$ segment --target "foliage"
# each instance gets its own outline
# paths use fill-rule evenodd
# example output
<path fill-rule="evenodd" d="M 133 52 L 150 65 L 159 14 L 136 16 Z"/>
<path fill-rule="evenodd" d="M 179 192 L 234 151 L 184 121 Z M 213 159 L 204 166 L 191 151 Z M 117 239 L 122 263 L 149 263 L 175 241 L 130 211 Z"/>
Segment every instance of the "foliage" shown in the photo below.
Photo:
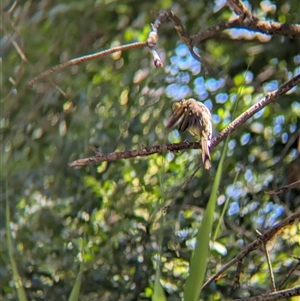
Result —
<path fill-rule="evenodd" d="M 277 35 L 269 36 L 240 29 L 228 30 L 198 45 L 198 50 L 211 68 L 209 77 L 204 77 L 202 68 L 181 42 L 171 22 L 164 24 L 159 31 L 159 52 L 164 59 L 164 68 L 154 68 L 148 49 L 135 49 L 67 68 L 38 83 L 31 90 L 25 85 L 28 80 L 59 62 L 121 44 L 145 40 L 155 16 L 152 12 L 168 9 L 175 11 L 191 34 L 228 19 L 235 14 L 221 1 L 103 1 L 49 1 L 27 1 L 4 4 L 2 48 L 3 69 L 1 132 L 2 181 L 1 204 L 1 241 L 5 241 L 5 181 L 7 181 L 14 257 L 28 300 L 68 300 L 79 272 L 81 279 L 80 296 L 85 300 L 128 300 L 149 299 L 153 293 L 157 265 L 160 253 L 161 283 L 168 300 L 181 300 L 188 272 L 188 265 L 198 229 L 209 198 L 221 155 L 223 145 L 219 145 L 212 153 L 213 168 L 209 171 L 201 169 L 183 191 L 178 194 L 180 188 L 200 162 L 199 150 L 167 153 L 76 168 L 68 168 L 68 162 L 93 155 L 87 145 L 96 145 L 102 153 L 134 149 L 143 146 L 194 139 L 188 134 L 179 135 L 177 131 L 167 132 L 163 126 L 170 115 L 173 101 L 192 96 L 203 102 L 212 111 L 215 133 L 219 132 L 237 116 L 300 70 L 300 40 Z M 214 228 L 221 215 L 225 200 L 230 199 L 217 239 L 211 246 L 207 279 L 257 237 L 256 229 L 263 231 L 299 208 L 299 189 L 275 196 L 267 195 L 263 191 L 286 185 L 291 177 L 289 171 L 299 167 L 297 140 L 285 149 L 300 126 L 300 92 L 298 87 L 262 110 L 231 135 L 219 189 Z M 269 290 L 270 284 L 265 256 L 261 249 L 244 258 L 239 288 L 233 288 L 236 267 L 230 268 L 225 275 L 202 292 L 202 300 L 221 300 L 259 294 Z M 300 256 L 299 224 L 294 224 L 279 234 L 268 245 L 277 284 L 281 282 Z M 291 23 L 298 23 L 299 1 L 254 1 L 249 1 L 253 12 L 260 18 Z M 7 244 L 1 243 L 0 257 L 1 299 L 19 300 L 12 281 L 12 271 Z M 178 200 L 169 210 L 162 225 L 160 217 L 162 207 L 176 196 Z M 284 283 L 284 288 L 294 287 L 299 279 L 299 269 Z M 159 234 L 163 225 L 163 242 L 159 244 Z"/>

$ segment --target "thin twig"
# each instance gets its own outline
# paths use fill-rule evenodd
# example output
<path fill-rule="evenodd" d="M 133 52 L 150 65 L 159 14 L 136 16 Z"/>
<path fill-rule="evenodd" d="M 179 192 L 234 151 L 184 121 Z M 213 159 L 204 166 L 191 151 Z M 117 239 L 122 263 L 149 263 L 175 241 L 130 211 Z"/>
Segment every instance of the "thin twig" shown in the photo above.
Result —
<path fill-rule="evenodd" d="M 300 83 L 300 74 L 298 74 L 290 80 L 281 85 L 278 89 L 273 91 L 274 92 L 267 93 L 267 94 L 263 99 L 259 101 L 243 113 L 232 122 L 216 137 L 212 140 L 212 145 L 213 147 L 220 143 L 223 140 L 237 128 L 251 117 L 256 113 L 271 103 L 277 98 L 281 95 L 284 94 L 291 89 Z"/>
<path fill-rule="evenodd" d="M 11 37 L 11 42 L 20 56 L 21 58 L 24 62 L 28 62 L 28 61 L 24 53 L 16 41 Z"/>
<path fill-rule="evenodd" d="M 289 225 L 293 224 L 296 220 L 300 218 L 300 210 L 293 214 L 264 232 L 260 237 L 255 240 L 250 244 L 241 252 L 239 254 L 226 264 L 216 273 L 206 281 L 202 287 L 202 290 L 208 286 L 210 284 L 217 279 L 227 270 L 233 265 L 240 261 L 241 260 L 251 252 L 255 250 L 261 245 L 261 241 L 265 242 L 265 243 L 273 238 L 280 230 Z"/>
<path fill-rule="evenodd" d="M 187 45 L 191 45 L 191 41 L 192 41 L 189 35 L 186 31 L 180 19 L 173 11 L 169 11 L 167 14 L 169 19 L 173 22 L 175 30 L 176 30 L 180 38 L 183 42 L 183 43 Z"/>
<path fill-rule="evenodd" d="M 154 47 L 149 47 L 150 52 L 152 56 L 155 67 L 163 67 L 163 63 L 158 53 Z"/>
<path fill-rule="evenodd" d="M 280 157 L 280 161 L 278 162 L 279 166 L 281 164 L 283 160 L 286 155 L 286 154 L 290 148 L 294 143 L 296 140 L 300 138 L 300 128 L 295 132 L 294 132 L 286 143 L 282 151 L 281 152 Z"/>
<path fill-rule="evenodd" d="M 204 68 L 205 77 L 206 76 L 210 75 L 209 74 L 209 69 L 206 62 L 205 61 L 201 56 L 194 51 L 193 46 L 188 46 L 189 50 L 191 54 L 194 58 L 195 59 L 199 61 Z"/>
<path fill-rule="evenodd" d="M 288 279 L 293 273 L 300 265 L 300 258 L 295 258 L 298 260 L 295 265 L 291 268 L 290 268 L 288 272 L 285 276 L 283 280 L 282 280 L 278 286 L 278 287 L 280 290 Z"/>
<path fill-rule="evenodd" d="M 270 276 L 271 284 L 272 293 L 276 291 L 276 287 L 275 282 L 274 275 L 272 267 L 271 261 L 268 250 L 267 249 L 266 242 L 262 241 L 261 242 L 262 248 L 266 256 L 267 263 Z M 261 237 L 261 233 L 258 230 L 256 231 L 259 235 L 259 237 Z"/>
<path fill-rule="evenodd" d="M 159 13 L 155 21 L 152 25 L 152 29 L 149 34 L 147 41 L 128 44 L 115 47 L 92 54 L 79 57 L 55 66 L 43 72 L 28 82 L 27 86 L 32 87 L 35 82 L 44 78 L 66 67 L 79 64 L 86 61 L 105 56 L 114 52 L 121 51 L 148 46 L 153 57 L 154 64 L 157 68 L 163 66 L 162 62 L 155 48 L 158 38 L 158 30 L 163 23 L 165 23 L 168 17 L 173 22 L 175 30 L 176 30 L 180 38 L 188 47 L 193 57 L 202 63 L 206 74 L 208 73 L 208 69 L 202 58 L 193 51 L 193 46 L 208 38 L 212 37 L 219 32 L 231 28 L 243 28 L 267 34 L 278 34 L 287 36 L 293 38 L 300 38 L 300 26 L 296 24 L 283 24 L 275 22 L 260 21 L 255 18 L 242 2 L 236 0 L 232 0 L 228 1 L 236 12 L 242 16 L 236 18 L 227 22 L 220 23 L 202 31 L 193 36 L 189 36 L 181 22 L 180 18 L 175 15 L 172 11 L 167 11 Z"/>
<path fill-rule="evenodd" d="M 187 180 L 184 183 L 176 195 L 163 209 L 163 214 L 166 214 L 170 207 L 175 203 L 178 198 L 180 194 L 188 185 L 194 177 L 195 175 L 198 171 L 203 165 L 202 163 L 198 165 Z"/>
<path fill-rule="evenodd" d="M 199 61 L 204 68 L 205 76 L 208 76 L 209 72 L 209 69 L 206 63 L 202 57 L 194 51 L 192 41 L 192 39 L 187 32 L 184 27 L 180 19 L 173 11 L 169 11 L 167 14 L 169 19 L 173 22 L 174 26 L 174 27 L 183 43 L 187 46 L 192 56 L 198 61 Z"/>
<path fill-rule="evenodd" d="M 73 59 L 55 66 L 43 72 L 31 80 L 27 82 L 27 86 L 32 87 L 34 83 L 48 76 L 69 66 L 76 65 L 80 63 L 105 56 L 118 51 L 123 51 L 131 49 L 144 47 L 147 46 L 147 42 L 135 42 L 137 43 L 133 43 L 119 46 L 115 47 L 95 53 L 94 54 L 86 55 Z"/>
<path fill-rule="evenodd" d="M 292 183 L 279 188 L 275 190 L 265 191 L 265 194 L 273 195 L 275 194 L 279 194 L 286 191 L 290 190 L 294 188 L 300 188 L 300 180 L 297 181 Z"/>
<path fill-rule="evenodd" d="M 300 25 L 296 24 L 284 24 L 272 21 L 254 21 L 247 19 L 242 19 L 241 17 L 237 17 L 231 20 L 223 22 L 206 29 L 190 37 L 191 39 L 191 45 L 195 45 L 205 40 L 214 36 L 218 33 L 227 29 L 236 28 L 240 28 L 247 29 L 251 31 L 257 32 L 270 35 L 276 34 L 286 36 L 292 38 L 300 38 Z"/>
<path fill-rule="evenodd" d="M 275 183 L 277 182 L 277 178 L 279 167 L 282 166 L 282 162 L 284 161 L 284 157 L 285 158 L 288 151 L 292 145 L 296 140 L 300 138 L 300 127 L 297 131 L 292 134 L 281 152 L 280 156 L 280 160 L 277 162 L 274 174 L 273 184 L 273 188 L 275 188 Z"/>
<path fill-rule="evenodd" d="M 229 5 L 234 11 L 236 14 L 244 18 L 248 18 L 251 19 L 255 18 L 252 14 L 251 12 L 243 2 L 239 0 L 227 0 L 227 1 Z"/>
<path fill-rule="evenodd" d="M 140 156 L 148 156 L 157 153 L 162 153 L 166 151 L 176 152 L 180 150 L 189 149 L 199 149 L 200 147 L 198 142 L 191 143 L 185 141 L 185 142 L 163 145 L 159 145 L 148 147 L 144 147 L 140 149 L 121 152 L 116 152 L 105 155 L 104 153 L 100 155 L 96 153 L 96 156 L 91 157 L 83 159 L 79 159 L 75 161 L 69 163 L 69 167 L 82 166 L 92 164 L 97 164 L 106 161 L 114 161 L 116 160 L 132 158 Z M 281 95 L 285 93 L 300 83 L 300 73 L 293 78 L 287 82 L 283 84 L 276 90 L 267 94 L 264 98 L 251 107 L 243 113 L 232 122 L 218 135 L 212 139 L 210 150 L 214 149 L 217 145 L 244 123 L 256 113 L 271 103 L 277 98 Z"/>
<path fill-rule="evenodd" d="M 161 15 L 161 18 L 159 18 L 152 24 L 151 25 L 152 28 L 148 35 L 147 44 L 153 59 L 154 65 L 157 67 L 162 67 L 163 65 L 162 61 L 155 48 L 156 44 L 157 46 L 158 36 L 158 30 L 164 20 L 164 19 Z"/>
<path fill-rule="evenodd" d="M 240 299 L 235 299 L 231 301 L 274 301 L 288 298 L 289 297 L 299 296 L 300 294 L 300 286 L 296 287 L 288 289 L 270 293 L 267 293 L 252 297 Z"/>
<path fill-rule="evenodd" d="M 76 65 L 80 63 L 105 56 L 113 53 L 119 51 L 124 51 L 136 48 L 140 48 L 148 46 L 152 55 L 155 67 L 162 67 L 163 64 L 155 48 L 158 38 L 158 28 L 164 23 L 167 16 L 164 14 L 160 14 L 157 18 L 153 25 L 151 23 L 152 29 L 149 33 L 147 41 L 141 42 L 132 43 L 124 45 L 113 47 L 109 49 L 98 52 L 93 54 L 81 56 L 55 66 L 43 72 L 31 80 L 27 82 L 27 86 L 32 87 L 34 83 L 48 76 L 69 66 Z"/>
<path fill-rule="evenodd" d="M 243 259 L 239 260 L 237 264 L 236 273 L 234 278 L 234 282 L 232 290 L 234 290 L 239 287 L 240 287 L 240 275 L 242 274 L 243 260 L 241 260 Z"/>
<path fill-rule="evenodd" d="M 162 25 L 163 24 L 167 21 L 168 18 L 167 13 L 168 12 L 164 11 L 157 14 L 155 22 L 152 24 L 152 28 L 154 28 L 157 32 L 158 30 Z"/>

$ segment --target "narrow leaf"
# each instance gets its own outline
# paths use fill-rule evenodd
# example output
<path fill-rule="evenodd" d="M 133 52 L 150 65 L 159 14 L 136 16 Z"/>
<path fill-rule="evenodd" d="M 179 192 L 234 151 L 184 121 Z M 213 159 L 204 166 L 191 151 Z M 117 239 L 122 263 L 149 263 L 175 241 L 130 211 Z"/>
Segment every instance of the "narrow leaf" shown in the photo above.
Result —
<path fill-rule="evenodd" d="M 228 137 L 227 137 L 218 168 L 216 175 L 207 207 L 201 224 L 198 231 L 196 239 L 196 246 L 190 262 L 190 268 L 189 275 L 186 282 L 184 290 L 184 301 L 197 301 L 199 297 L 203 283 L 209 256 L 209 243 L 212 231 L 214 211 L 215 211 L 215 204 L 217 200 L 217 195 L 222 173 L 223 165 L 224 160 L 227 149 Z"/>
<path fill-rule="evenodd" d="M 80 265 L 80 270 L 76 278 L 76 280 L 71 293 L 69 297 L 68 301 L 78 301 L 79 299 L 81 283 L 82 278 L 83 266 L 83 260 Z"/>
<path fill-rule="evenodd" d="M 13 255 L 13 247 L 10 228 L 10 214 L 9 210 L 8 191 L 8 184 L 6 181 L 6 232 L 8 253 L 10 261 L 12 267 L 13 279 L 13 284 L 15 287 L 17 292 L 18 298 L 19 301 L 27 301 L 27 299 L 24 287 L 23 288 L 22 280 L 18 272 L 17 265 Z"/>
<path fill-rule="evenodd" d="M 166 301 L 166 299 L 164 291 L 162 286 L 160 282 L 160 270 L 159 265 L 156 270 L 156 277 L 155 281 L 154 290 L 152 297 L 152 301 Z"/>

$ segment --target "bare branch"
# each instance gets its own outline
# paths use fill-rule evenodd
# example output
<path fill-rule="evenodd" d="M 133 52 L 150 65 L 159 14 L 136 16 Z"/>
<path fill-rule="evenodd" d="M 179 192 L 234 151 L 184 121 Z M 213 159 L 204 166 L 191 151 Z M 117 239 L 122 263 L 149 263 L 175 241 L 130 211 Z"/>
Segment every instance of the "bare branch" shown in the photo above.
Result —
<path fill-rule="evenodd" d="M 34 83 L 48 76 L 69 66 L 76 65 L 80 63 L 105 56 L 113 53 L 119 51 L 123 51 L 131 49 L 144 47 L 147 46 L 147 42 L 135 42 L 137 43 L 133 43 L 115 47 L 102 51 L 92 54 L 79 57 L 60 64 L 53 67 L 43 72 L 31 80 L 27 83 L 27 86 L 32 87 Z"/>
<path fill-rule="evenodd" d="M 232 24 L 240 23 L 240 17 L 236 17 L 236 18 L 230 21 L 223 22 L 219 24 L 215 25 L 203 30 L 196 34 L 192 36 L 191 37 L 191 45 L 195 45 L 207 39 L 212 37 L 218 33 L 226 29 L 228 29 L 234 27 L 234 25 Z"/>
<path fill-rule="evenodd" d="M 300 26 L 296 24 L 283 24 L 274 22 L 260 21 L 254 17 L 244 4 L 238 0 L 228 0 L 229 3 L 237 13 L 241 16 L 230 21 L 219 24 L 202 31 L 193 36 L 189 36 L 181 22 L 180 18 L 171 11 L 167 11 L 159 13 L 154 23 L 150 25 L 153 27 L 149 34 L 147 41 L 128 44 L 112 48 L 92 54 L 79 57 L 55 66 L 43 72 L 28 82 L 27 86 L 32 87 L 34 83 L 66 67 L 79 64 L 86 61 L 105 56 L 118 51 L 123 51 L 148 46 L 152 55 L 155 67 L 162 67 L 163 64 L 155 48 L 158 38 L 158 30 L 163 23 L 165 23 L 168 17 L 172 21 L 177 32 L 180 38 L 188 47 L 193 57 L 202 63 L 205 70 L 205 74 L 208 74 L 208 69 L 202 58 L 193 51 L 193 46 L 223 30 L 231 28 L 243 28 L 267 34 L 276 34 L 285 35 L 293 38 L 300 37 Z"/>
<path fill-rule="evenodd" d="M 191 37 L 191 45 L 195 45 L 211 37 L 224 30 L 234 28 L 241 28 L 251 30 L 257 32 L 270 35 L 275 34 L 286 36 L 292 38 L 300 38 L 300 25 L 294 24 L 290 24 L 284 23 L 284 24 L 272 21 L 264 21 L 245 19 L 240 18 L 242 17 L 237 17 L 232 20 L 220 23 L 202 31 L 192 36 Z"/>
<path fill-rule="evenodd" d="M 192 46 L 188 46 L 189 50 L 191 54 L 195 59 L 199 61 L 204 68 L 205 77 L 206 76 L 210 75 L 209 74 L 209 69 L 205 61 L 199 54 L 195 53 L 195 52 Z"/>
<path fill-rule="evenodd" d="M 113 53 L 119 51 L 124 51 L 136 48 L 140 48 L 148 46 L 152 55 L 155 67 L 162 67 L 163 64 L 158 54 L 155 49 L 157 43 L 158 37 L 158 28 L 164 23 L 167 18 L 166 13 L 160 13 L 153 25 L 151 23 L 152 29 L 149 33 L 147 41 L 141 42 L 132 43 L 115 47 L 89 55 L 85 55 L 68 61 L 55 66 L 43 72 L 34 78 L 27 82 L 27 87 L 32 87 L 34 83 L 48 76 L 69 66 L 76 65 L 80 63 L 105 56 Z"/>
<path fill-rule="evenodd" d="M 207 76 L 209 72 L 207 65 L 200 55 L 196 54 L 193 49 L 192 40 L 191 38 L 186 31 L 180 19 L 177 15 L 174 14 L 174 12 L 170 11 L 168 14 L 169 19 L 173 22 L 174 26 L 174 27 L 183 43 L 187 45 L 192 56 L 202 64 L 204 68 L 205 74 Z"/>
<path fill-rule="evenodd" d="M 28 61 L 24 53 L 16 41 L 11 37 L 10 38 L 12 43 L 18 53 L 23 61 L 28 62 Z"/>
<path fill-rule="evenodd" d="M 276 287 L 275 282 L 274 275 L 272 267 L 271 261 L 268 250 L 266 244 L 266 242 L 262 241 L 261 242 L 262 248 L 266 256 L 267 263 L 270 276 L 272 292 L 274 292 L 276 291 Z M 261 233 L 257 230 L 258 235 L 259 233 L 259 238 L 261 237 Z"/>
<path fill-rule="evenodd" d="M 284 278 L 278 286 L 279 289 L 281 289 L 284 284 L 287 280 L 300 265 L 300 258 L 297 258 L 298 261 L 296 263 L 293 267 L 289 269 L 288 273 L 286 274 Z"/>
<path fill-rule="evenodd" d="M 233 9 L 235 13 L 243 18 L 247 18 L 252 19 L 254 18 L 251 12 L 250 11 L 242 1 L 238 0 L 227 0 L 229 6 Z"/>
<path fill-rule="evenodd" d="M 106 155 L 102 154 L 100 155 L 96 153 L 96 156 L 88 158 L 82 159 L 77 160 L 69 163 L 69 167 L 81 166 L 89 164 L 95 164 L 106 161 L 116 161 L 114 160 L 133 158 L 139 156 L 147 156 L 151 155 L 155 153 L 162 153 L 166 151 L 176 152 L 180 150 L 187 149 L 199 149 L 201 145 L 197 142 L 192 143 L 184 141 L 186 142 L 173 144 L 150 146 L 152 147 L 144 147 L 140 149 L 128 151 L 120 152 L 116 152 Z M 272 102 L 281 95 L 285 93 L 300 83 L 300 73 L 293 78 L 287 82 L 283 84 L 276 90 L 267 94 L 262 100 L 255 104 L 243 113 L 232 122 L 217 136 L 212 139 L 211 144 L 210 151 L 214 148 L 230 134 L 234 131 L 249 119 L 249 118 Z"/>
<path fill-rule="evenodd" d="M 169 11 L 167 14 L 169 19 L 173 22 L 175 30 L 176 30 L 180 38 L 183 42 L 183 43 L 187 45 L 191 45 L 191 41 L 192 41 L 190 37 L 186 31 L 180 19 L 173 11 Z"/>
<path fill-rule="evenodd" d="M 276 90 L 267 94 L 264 98 L 257 103 L 255 104 L 243 113 L 232 122 L 216 137 L 212 140 L 212 147 L 216 146 L 218 144 L 237 128 L 251 117 L 256 113 L 271 103 L 277 98 L 281 95 L 285 93 L 300 83 L 300 74 L 297 75 L 287 82 L 283 84 Z"/>
<path fill-rule="evenodd" d="M 161 25 L 167 21 L 168 17 L 167 13 L 166 11 L 162 11 L 164 12 L 160 12 L 156 17 L 156 18 L 155 22 L 152 25 L 152 29 L 156 30 L 157 33 L 158 31 L 158 30 L 161 26 Z"/>
<path fill-rule="evenodd" d="M 198 165 L 187 180 L 184 183 L 180 189 L 175 197 L 170 201 L 168 205 L 166 205 L 163 209 L 163 214 L 166 214 L 169 209 L 176 201 L 181 192 L 185 189 L 194 177 L 195 175 L 198 171 L 203 165 L 202 163 Z"/>
<path fill-rule="evenodd" d="M 156 34 L 158 34 L 158 29 L 161 25 L 168 18 L 173 22 L 174 26 L 174 27 L 183 43 L 186 44 L 190 51 L 192 56 L 202 64 L 204 68 L 205 74 L 207 76 L 209 72 L 207 65 L 200 55 L 196 54 L 193 49 L 192 40 L 191 38 L 185 29 L 179 17 L 172 11 L 164 11 L 166 12 L 161 12 L 158 16 L 157 20 L 152 26 Z"/>
<path fill-rule="evenodd" d="M 294 188 L 300 188 L 300 180 L 297 181 L 292 183 L 279 188 L 275 190 L 265 191 L 265 194 L 273 195 L 275 194 L 279 194 L 286 191 L 290 190 Z"/>
<path fill-rule="evenodd" d="M 232 301 L 274 301 L 289 298 L 287 297 L 299 296 L 300 294 L 300 286 L 297 287 L 288 289 L 276 292 L 270 293 L 262 294 L 258 296 L 240 299 L 235 299 Z"/>
<path fill-rule="evenodd" d="M 237 263 L 241 260 L 251 252 L 257 249 L 261 244 L 261 241 L 265 243 L 270 240 L 282 229 L 289 225 L 293 224 L 296 220 L 300 218 L 300 210 L 285 219 L 272 227 L 266 231 L 254 241 L 251 244 L 244 248 L 245 249 L 234 258 L 225 265 L 216 273 L 206 281 L 202 287 L 202 290 L 206 287 L 211 283 L 217 279 L 227 270 L 233 265 Z M 266 299 L 257 299 L 260 300 L 268 300 Z"/>
<path fill-rule="evenodd" d="M 163 15 L 159 15 L 157 19 L 154 23 L 155 24 L 151 24 L 152 29 L 149 33 L 147 41 L 147 44 L 151 54 L 152 54 L 154 65 L 157 67 L 161 67 L 164 65 L 163 64 L 155 48 L 156 45 L 158 40 L 158 30 L 161 25 L 165 20 L 166 17 Z"/>
<path fill-rule="evenodd" d="M 300 127 L 297 131 L 292 134 L 287 142 L 286 142 L 284 147 L 280 155 L 280 160 L 276 163 L 276 167 L 274 173 L 273 184 L 273 188 L 275 188 L 275 183 L 277 183 L 277 178 L 279 169 L 282 164 L 287 153 L 293 143 L 298 139 L 299 139 L 298 141 L 300 142 Z M 264 192 L 267 193 L 269 192 Z M 299 152 L 300 154 L 300 151 Z"/>
<path fill-rule="evenodd" d="M 152 55 L 153 60 L 155 67 L 163 67 L 163 65 L 162 61 L 155 48 L 153 47 L 149 47 L 150 52 Z"/>
<path fill-rule="evenodd" d="M 265 34 L 271 35 L 276 34 L 286 36 L 290 38 L 300 38 L 300 25 L 294 24 L 281 23 L 273 21 L 263 21 L 255 20 L 257 21 L 252 21 L 248 19 L 243 20 L 243 21 L 241 26 L 236 25 L 237 29 L 238 27 L 248 29 Z"/>
<path fill-rule="evenodd" d="M 232 288 L 233 290 L 239 287 L 240 287 L 240 275 L 242 274 L 243 260 L 241 260 L 243 259 L 239 260 L 237 264 L 236 273 L 234 279 L 234 283 Z"/>
<path fill-rule="evenodd" d="M 97 150 L 96 152 L 96 156 L 88 158 L 76 160 L 76 161 L 69 163 L 69 167 L 82 166 L 89 164 L 97 164 L 106 161 L 114 161 L 122 159 L 127 159 L 136 157 L 141 156 L 139 157 L 148 156 L 157 153 L 162 153 L 166 151 L 176 152 L 183 149 L 199 149 L 200 147 L 198 142 L 193 143 L 185 142 L 180 143 L 163 145 L 158 145 L 150 147 L 144 147 L 140 149 L 133 150 L 121 152 L 117 152 L 111 153 L 106 155 L 101 153 Z M 92 148 L 94 152 L 96 148 L 92 146 L 89 148 Z"/>

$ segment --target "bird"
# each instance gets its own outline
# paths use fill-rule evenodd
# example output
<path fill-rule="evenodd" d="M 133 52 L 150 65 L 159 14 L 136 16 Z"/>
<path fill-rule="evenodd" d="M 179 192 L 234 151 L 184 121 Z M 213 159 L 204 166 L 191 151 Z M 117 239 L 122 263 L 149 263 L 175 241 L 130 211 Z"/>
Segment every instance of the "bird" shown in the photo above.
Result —
<path fill-rule="evenodd" d="M 208 108 L 203 104 L 199 102 L 192 98 L 186 100 L 184 99 L 180 101 L 173 104 L 172 108 L 174 112 L 166 124 L 166 128 L 169 129 L 173 128 L 174 126 L 178 124 L 178 129 L 180 132 L 184 132 L 187 130 L 194 136 L 196 136 L 201 139 L 202 157 L 202 161 L 206 170 L 211 168 L 211 161 L 210 152 L 209 148 L 211 144 L 212 134 L 212 119 L 211 114 Z"/>

